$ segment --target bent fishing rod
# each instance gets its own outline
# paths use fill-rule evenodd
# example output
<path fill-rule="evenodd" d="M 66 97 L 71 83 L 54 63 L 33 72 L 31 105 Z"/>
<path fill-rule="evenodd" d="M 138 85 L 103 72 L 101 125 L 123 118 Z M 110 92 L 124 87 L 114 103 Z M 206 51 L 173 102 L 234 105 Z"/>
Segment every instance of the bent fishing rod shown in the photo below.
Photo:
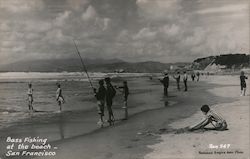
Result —
<path fill-rule="evenodd" d="M 75 40 L 73 40 L 75 47 L 77 53 L 80 58 L 82 66 L 87 76 L 89 82 L 93 90 L 94 90 L 94 88 L 89 75 L 85 64 L 84 65 L 84 61 L 80 54 L 80 53 L 77 46 L 75 42 Z"/>

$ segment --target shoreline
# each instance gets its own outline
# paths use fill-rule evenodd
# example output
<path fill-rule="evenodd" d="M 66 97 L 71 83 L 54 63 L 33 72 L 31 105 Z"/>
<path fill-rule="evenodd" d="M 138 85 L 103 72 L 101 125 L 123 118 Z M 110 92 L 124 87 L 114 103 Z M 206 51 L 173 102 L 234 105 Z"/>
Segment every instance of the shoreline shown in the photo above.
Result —
<path fill-rule="evenodd" d="M 189 93 L 183 92 L 175 92 L 175 85 L 173 85 L 173 90 L 169 93 L 171 94 L 168 99 L 172 100 L 173 99 L 178 101 L 178 105 L 176 102 L 174 105 L 165 107 L 164 104 L 164 99 L 161 100 L 154 103 L 159 105 L 159 101 L 163 105 L 158 108 L 150 110 L 146 110 L 140 113 L 130 116 L 129 120 L 120 122 L 113 127 L 109 127 L 102 129 L 94 130 L 94 132 L 89 133 L 80 135 L 70 138 L 56 141 L 51 143 L 56 145 L 59 149 L 58 150 L 58 155 L 53 158 L 58 158 L 60 159 L 76 157 L 74 158 L 80 158 L 82 152 L 75 149 L 74 147 L 86 147 L 89 151 L 86 150 L 86 158 L 100 157 L 99 155 L 105 153 L 112 154 L 112 159 L 117 157 L 126 159 L 127 158 L 137 156 L 141 158 L 152 150 L 146 146 L 156 144 L 160 142 L 159 136 L 155 136 L 150 133 L 159 131 L 159 129 L 168 127 L 171 122 L 186 118 L 194 114 L 198 111 L 198 103 L 210 102 L 210 100 L 203 98 L 208 95 L 215 99 L 217 99 L 211 103 L 214 103 L 228 100 L 233 101 L 233 99 L 226 98 L 220 98 L 213 95 L 207 89 L 216 87 L 223 88 L 223 85 L 211 84 L 212 83 L 207 84 L 203 82 L 190 82 L 190 89 Z M 116 155 L 109 151 L 106 147 L 100 146 L 112 141 L 111 148 L 112 151 L 116 152 Z M 96 145 L 100 145 L 97 152 L 88 152 L 95 149 L 91 139 L 95 139 Z M 196 100 L 197 104 L 194 105 L 195 97 L 193 97 L 198 95 L 203 97 L 197 101 Z M 66 156 L 70 155 L 69 150 L 73 150 L 75 152 L 75 156 Z M 157 95 L 159 95 L 160 95 L 162 90 L 158 90 L 161 86 L 156 87 L 158 91 Z M 129 152 L 130 157 L 123 153 L 122 151 Z M 153 117 L 152 121 L 148 119 L 149 115 Z M 197 90 L 205 90 L 204 92 L 198 93 Z M 142 136 L 143 132 L 149 132 L 147 135 L 143 135 Z M 105 152 L 97 153 L 102 150 L 106 150 Z M 156 81 L 153 81 L 152 85 L 154 86 Z M 180 116 L 179 112 L 183 112 Z M 187 103 L 188 107 L 184 105 Z M 118 154 L 120 154 L 119 156 L 115 156 Z M 179 109 L 184 109 L 182 111 Z M 165 113 L 166 119 L 164 116 Z M 159 96 L 160 100 L 161 96 Z"/>
<path fill-rule="evenodd" d="M 223 97 L 230 97 L 234 98 L 235 102 L 228 102 L 211 105 L 211 109 L 217 112 L 222 113 L 228 124 L 228 130 L 224 131 L 209 131 L 191 132 L 174 135 L 170 133 L 164 133 L 160 135 L 162 142 L 152 145 L 147 146 L 153 150 L 145 156 L 144 159 L 184 159 L 182 158 L 191 159 L 195 158 L 204 159 L 221 158 L 225 159 L 230 158 L 237 158 L 241 159 L 249 157 L 249 113 L 249 89 L 246 96 L 240 98 L 239 93 L 235 95 L 235 88 L 240 86 L 231 85 L 235 82 L 225 80 L 224 78 L 223 83 L 225 85 L 224 89 L 216 88 L 209 89 L 208 91 L 218 96 Z M 187 118 L 176 121 L 168 125 L 172 128 L 177 129 L 182 128 L 186 126 L 190 123 L 194 123 L 200 120 L 202 116 L 200 111 Z M 185 144 L 181 144 L 181 141 L 185 141 Z M 210 81 L 210 83 L 214 83 L 216 81 Z M 234 114 L 237 113 L 237 116 Z"/>
<path fill-rule="evenodd" d="M 155 122 L 146 119 L 151 115 L 155 117 L 164 111 L 170 110 L 169 111 L 173 110 L 178 111 L 175 104 L 167 110 L 164 107 L 157 110 L 153 110 L 138 114 L 138 115 L 131 117 L 128 121 L 120 123 L 120 125 L 116 125 L 114 128 L 110 127 L 104 131 L 100 131 L 92 134 L 86 137 L 80 136 L 70 140 L 56 144 L 60 149 L 59 154 L 55 158 L 61 159 L 72 158 L 80 158 L 84 156 L 84 158 L 106 158 L 105 153 L 108 157 L 107 158 L 119 158 L 124 159 L 131 158 L 142 158 L 148 153 L 153 151 L 146 146 L 151 145 L 161 142 L 160 137 L 152 135 L 151 131 L 152 132 L 158 131 L 160 128 L 164 128 L 171 122 L 180 120 L 180 118 L 184 119 L 188 116 L 198 112 L 195 110 L 185 115 L 178 115 L 178 118 L 174 115 L 170 115 L 175 113 L 168 114 L 172 117 L 168 117 L 164 122 L 164 116 L 158 116 L 158 119 L 152 119 Z M 97 152 L 89 152 L 90 150 L 94 150 L 95 145 L 98 145 Z M 110 142 L 114 143 L 107 147 L 111 149 L 107 149 L 104 144 Z M 75 150 L 76 146 L 77 147 L 87 148 L 87 150 Z M 125 131 L 127 126 L 129 128 L 130 132 Z M 73 154 L 70 154 L 69 150 L 73 150 Z M 178 104 L 182 105 L 183 99 Z M 147 132 L 147 135 L 143 135 L 143 132 Z M 102 139 L 105 135 L 106 139 Z M 95 141 L 91 141 L 91 139 L 95 139 Z M 223 101 L 229 100 L 228 98 Z M 221 101 L 223 99 L 217 99 Z M 151 123 L 155 123 L 152 126 Z M 159 120 L 158 124 L 156 121 Z M 110 138 L 111 136 L 112 133 L 112 138 Z M 132 128 L 136 128 L 135 130 Z M 162 113 L 165 114 L 166 112 Z M 185 92 L 179 92 L 184 93 Z"/>

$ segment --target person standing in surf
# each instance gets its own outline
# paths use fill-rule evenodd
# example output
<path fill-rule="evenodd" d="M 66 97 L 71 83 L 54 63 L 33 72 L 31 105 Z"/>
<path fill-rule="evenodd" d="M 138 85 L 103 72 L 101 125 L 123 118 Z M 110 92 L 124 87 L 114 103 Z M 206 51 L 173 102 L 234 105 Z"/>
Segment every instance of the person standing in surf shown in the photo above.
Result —
<path fill-rule="evenodd" d="M 199 81 L 200 77 L 200 73 L 198 72 L 196 73 L 197 79 L 197 83 Z"/>
<path fill-rule="evenodd" d="M 27 93 L 28 97 L 28 107 L 29 111 L 34 110 L 33 107 L 33 90 L 32 85 L 30 82 L 28 85 L 28 89 Z"/>
<path fill-rule="evenodd" d="M 59 107 L 61 113 L 62 110 L 62 104 L 65 103 L 64 96 L 63 98 L 61 86 L 58 82 L 57 84 L 57 88 L 58 86 L 56 93 L 56 102 L 57 100 Z"/>
<path fill-rule="evenodd" d="M 178 71 L 176 76 L 174 76 L 172 77 L 176 80 L 177 86 L 178 91 L 180 91 L 180 83 L 179 85 L 180 81 L 180 72 Z"/>
<path fill-rule="evenodd" d="M 241 71 L 240 79 L 241 91 L 241 96 L 245 96 L 246 88 L 246 83 L 247 82 L 244 80 L 249 78 L 244 75 L 244 71 Z"/>
<path fill-rule="evenodd" d="M 128 118 L 128 111 L 127 104 L 129 92 L 129 87 L 128 89 L 127 81 L 123 81 L 123 86 L 118 87 L 118 88 L 123 89 L 124 101 L 124 106 L 122 108 L 124 109 L 125 113 L 124 120 L 127 120 Z"/>
<path fill-rule="evenodd" d="M 195 75 L 194 71 L 191 75 L 192 81 L 196 80 L 195 79 Z"/>
<path fill-rule="evenodd" d="M 105 100 L 106 94 L 106 88 L 104 86 L 104 81 L 102 80 L 99 81 L 99 87 L 97 92 L 95 88 L 94 90 L 95 96 L 97 100 L 98 107 L 97 110 L 98 108 L 98 113 L 100 116 L 100 121 L 99 119 L 98 124 L 100 124 L 102 128 L 103 127 L 103 123 L 104 123 L 103 119 L 104 113 Z"/>
<path fill-rule="evenodd" d="M 165 75 L 163 79 L 159 81 L 163 84 L 164 90 L 164 95 L 167 96 L 168 96 L 168 90 L 169 82 L 169 78 L 168 73 L 165 73 Z"/>
<path fill-rule="evenodd" d="M 184 85 L 185 88 L 184 91 L 187 91 L 187 84 L 188 76 L 185 70 L 184 73 L 183 79 Z"/>
<path fill-rule="evenodd" d="M 114 115 L 112 109 L 113 99 L 116 94 L 116 91 L 114 87 L 112 86 L 110 77 L 106 77 L 108 78 L 105 78 L 106 88 L 106 103 L 108 111 L 109 116 L 108 121 L 110 125 L 114 125 L 114 119 L 115 121 Z"/>

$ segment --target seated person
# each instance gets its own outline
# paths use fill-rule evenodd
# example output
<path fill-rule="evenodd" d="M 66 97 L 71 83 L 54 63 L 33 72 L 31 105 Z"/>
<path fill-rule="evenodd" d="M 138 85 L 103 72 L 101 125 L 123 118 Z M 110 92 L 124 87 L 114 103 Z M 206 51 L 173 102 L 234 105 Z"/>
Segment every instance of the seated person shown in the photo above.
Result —
<path fill-rule="evenodd" d="M 188 129 L 190 131 L 201 129 L 202 129 L 206 128 L 204 127 L 211 123 L 213 126 L 215 131 L 216 130 L 222 131 L 227 129 L 227 124 L 225 120 L 219 115 L 213 111 L 211 110 L 210 109 L 208 105 L 203 105 L 201 108 L 202 113 L 206 116 L 205 117 L 203 120 L 196 124 L 192 126 L 189 126 Z"/>

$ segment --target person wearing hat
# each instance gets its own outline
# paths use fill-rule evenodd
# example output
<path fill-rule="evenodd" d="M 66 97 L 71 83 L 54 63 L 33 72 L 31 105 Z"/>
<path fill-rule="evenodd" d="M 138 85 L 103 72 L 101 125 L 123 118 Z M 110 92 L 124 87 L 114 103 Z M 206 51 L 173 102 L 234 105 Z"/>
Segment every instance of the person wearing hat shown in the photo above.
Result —
<path fill-rule="evenodd" d="M 103 127 L 103 123 L 104 109 L 105 104 L 106 90 L 104 86 L 104 80 L 100 80 L 99 83 L 99 85 L 98 92 L 95 88 L 94 90 L 95 96 L 97 100 L 98 108 L 98 113 L 100 116 L 100 121 L 99 119 L 98 124 L 100 124 L 102 128 Z"/>
<path fill-rule="evenodd" d="M 168 91 L 169 81 L 169 77 L 167 72 L 165 72 L 164 75 L 165 75 L 163 79 L 159 81 L 163 84 L 164 90 L 164 95 L 167 96 L 168 96 Z"/>

